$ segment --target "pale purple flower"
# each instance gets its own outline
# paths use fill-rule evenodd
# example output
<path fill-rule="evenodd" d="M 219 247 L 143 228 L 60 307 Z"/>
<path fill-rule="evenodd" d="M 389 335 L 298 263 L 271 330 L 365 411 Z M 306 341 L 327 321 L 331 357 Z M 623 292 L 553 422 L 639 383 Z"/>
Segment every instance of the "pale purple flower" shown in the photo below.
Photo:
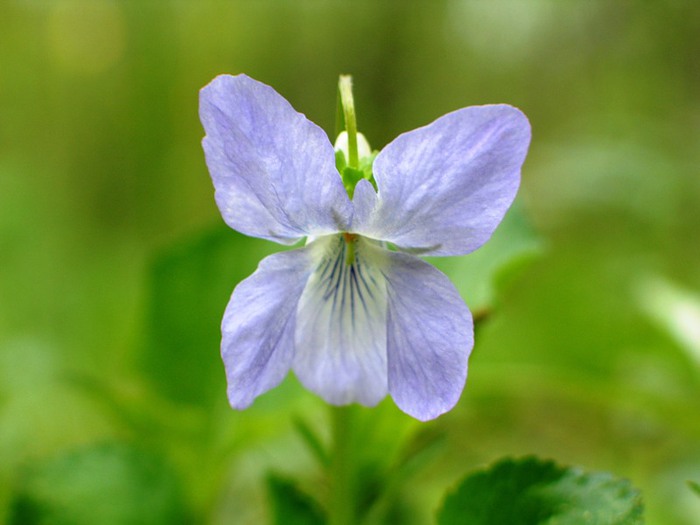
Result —
<path fill-rule="evenodd" d="M 228 397 L 233 408 L 247 408 L 255 398 L 279 384 L 291 369 L 305 387 L 335 406 L 354 402 L 373 407 L 389 393 L 401 410 L 420 420 L 429 420 L 453 408 L 466 381 L 468 357 L 473 345 L 473 325 L 470 311 L 446 276 L 413 254 L 436 256 L 464 255 L 476 249 L 489 239 L 516 195 L 530 138 L 530 124 L 519 110 L 506 104 L 463 108 L 443 116 L 426 126 L 399 136 L 379 153 L 372 166 L 378 192 L 368 180 L 359 180 L 351 201 L 336 168 L 334 148 L 324 131 L 299 113 L 271 87 L 244 76 L 219 76 L 200 92 L 200 115 L 206 134 L 202 144 L 216 192 L 216 201 L 226 224 L 242 233 L 288 245 L 307 237 L 305 247 L 270 255 L 261 262 L 255 273 L 236 286 L 222 320 L 222 352 L 228 383 Z"/>

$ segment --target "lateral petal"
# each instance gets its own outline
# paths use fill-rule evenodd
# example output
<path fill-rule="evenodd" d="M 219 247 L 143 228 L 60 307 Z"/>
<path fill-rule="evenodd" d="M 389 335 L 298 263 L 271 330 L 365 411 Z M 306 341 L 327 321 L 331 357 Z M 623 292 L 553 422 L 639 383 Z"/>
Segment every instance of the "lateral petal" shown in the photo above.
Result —
<path fill-rule="evenodd" d="M 306 235 L 322 235 L 347 229 L 352 216 L 352 207 L 335 166 L 334 149 L 324 131 L 292 108 L 290 104 L 271 87 L 243 75 L 234 76 L 220 75 L 200 91 L 200 118 L 206 133 L 203 142 L 206 160 L 216 191 L 216 201 L 224 219 L 229 226 L 245 234 L 290 245 Z"/>
<path fill-rule="evenodd" d="M 352 231 L 377 239 L 389 241 L 406 251 L 428 255 L 459 255 L 471 252 L 488 240 L 514 199 L 520 180 L 520 172 L 530 141 L 530 126 L 526 117 L 516 108 L 506 105 L 489 105 L 464 108 L 445 115 L 427 126 L 400 135 L 379 153 L 373 165 L 373 171 L 378 189 L 378 202 L 370 211 L 360 207 L 353 220 Z"/>
<path fill-rule="evenodd" d="M 357 402 L 366 406 L 376 405 L 387 394 L 386 319 L 387 311 L 386 286 L 382 271 L 388 253 L 367 240 L 359 238 L 351 241 L 354 245 L 354 260 L 348 265 L 348 245 L 342 236 L 331 236 L 313 241 L 316 266 L 300 299 L 297 312 L 296 349 L 293 366 L 294 372 L 305 387 L 316 393 L 331 404 L 340 405 Z"/>
<path fill-rule="evenodd" d="M 387 341 L 389 392 L 399 408 L 408 414 L 423 421 L 432 419 L 451 409 L 457 402 L 466 381 L 468 357 L 473 346 L 473 326 L 471 314 L 455 288 L 446 276 L 434 267 L 412 255 L 389 252 L 390 261 L 386 271 L 388 304 Z"/>
<path fill-rule="evenodd" d="M 309 248 L 304 248 L 271 255 L 262 260 L 257 270 L 235 288 L 225 312 L 222 324 L 222 356 L 225 366 L 228 386 L 227 391 L 231 406 L 240 409 L 248 407 L 256 397 L 278 385 L 290 370 L 294 354 L 294 335 L 297 305 L 313 267 Z"/>

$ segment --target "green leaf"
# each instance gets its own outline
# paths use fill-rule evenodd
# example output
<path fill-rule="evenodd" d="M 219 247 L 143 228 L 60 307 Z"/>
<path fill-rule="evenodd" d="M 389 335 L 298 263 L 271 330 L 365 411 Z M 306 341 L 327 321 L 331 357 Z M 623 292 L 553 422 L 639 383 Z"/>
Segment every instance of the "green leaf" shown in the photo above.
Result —
<path fill-rule="evenodd" d="M 275 525 L 325 525 L 326 520 L 318 503 L 299 489 L 293 481 L 276 475 L 270 474 L 267 480 L 268 493 L 270 498 L 272 512 L 270 524 Z"/>
<path fill-rule="evenodd" d="M 542 252 L 542 243 L 517 200 L 513 207 L 509 210 L 501 224 L 487 243 L 476 251 L 463 257 L 437 258 L 429 258 L 430 262 L 449 276 L 474 313 L 490 310 L 497 303 L 499 294 L 505 291 L 510 284 L 519 277 L 527 266 Z"/>
<path fill-rule="evenodd" d="M 225 391 L 225 375 L 219 352 L 221 336 L 220 325 L 226 305 L 236 284 L 251 274 L 261 259 L 277 248 L 271 243 L 243 236 L 222 225 L 181 244 L 168 249 L 155 259 L 150 272 L 150 299 L 147 311 L 147 338 L 145 347 L 140 354 L 140 363 L 149 380 L 167 397 L 175 401 L 196 404 L 206 404 L 216 396 L 223 396 Z"/>
<path fill-rule="evenodd" d="M 617 479 L 607 473 L 585 473 L 577 469 L 560 467 L 553 462 L 530 457 L 518 460 L 506 459 L 497 463 L 487 470 L 477 472 L 466 477 L 454 491 L 447 496 L 438 515 L 438 525 L 454 525 L 468 523 L 472 525 L 578 525 L 582 524 L 599 525 L 637 525 L 643 523 L 643 508 L 640 495 L 627 480 Z"/>
<path fill-rule="evenodd" d="M 184 504 L 178 480 L 167 464 L 161 458 L 143 450 L 121 443 L 109 443 L 83 448 L 35 465 L 26 471 L 14 498 L 10 512 L 10 525 L 37 525 L 41 524 L 64 525 L 175 525 L 191 523 L 192 518 Z"/>

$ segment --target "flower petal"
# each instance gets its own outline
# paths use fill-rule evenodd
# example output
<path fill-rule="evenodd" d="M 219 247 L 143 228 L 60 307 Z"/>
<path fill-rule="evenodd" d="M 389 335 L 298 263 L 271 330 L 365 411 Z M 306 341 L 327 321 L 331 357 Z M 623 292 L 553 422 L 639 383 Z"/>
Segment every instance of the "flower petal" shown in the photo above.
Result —
<path fill-rule="evenodd" d="M 330 236 L 313 241 L 317 265 L 301 297 L 297 313 L 296 350 L 293 366 L 294 371 L 305 387 L 321 396 L 329 403 L 338 405 L 358 402 L 367 406 L 375 405 L 387 394 L 386 321 L 387 308 L 386 287 L 382 271 L 388 252 L 359 237 L 353 241 L 355 251 L 353 264 L 346 263 L 348 246 L 342 236 Z"/>
<path fill-rule="evenodd" d="M 520 171 L 530 142 L 530 127 L 526 117 L 516 108 L 504 104 L 465 108 L 445 115 L 427 126 L 401 135 L 383 149 L 374 161 L 373 172 L 378 188 L 378 204 L 369 212 L 360 210 L 356 212 L 351 230 L 373 238 L 389 241 L 403 249 L 427 255 L 455 255 L 470 253 L 488 240 L 514 199 L 520 180 Z"/>
<path fill-rule="evenodd" d="M 256 272 L 239 284 L 235 289 L 225 312 L 222 324 L 222 356 L 226 370 L 229 400 L 232 407 L 240 409 L 248 407 L 256 397 L 279 384 L 290 370 L 294 352 L 294 335 L 297 304 L 313 267 L 309 248 L 295 250 L 274 254 L 262 260 Z"/>
<path fill-rule="evenodd" d="M 374 210 L 378 207 L 379 203 L 378 196 L 371 183 L 367 179 L 362 179 L 356 184 L 352 201 L 354 209 L 354 215 L 352 231 L 358 231 L 356 228 L 356 222 L 365 221 L 371 217 Z M 380 239 L 380 236 L 375 238 Z"/>
<path fill-rule="evenodd" d="M 335 166 L 334 150 L 324 131 L 294 110 L 290 104 L 273 89 L 244 75 L 233 76 L 221 75 L 200 91 L 200 117 L 206 132 L 203 143 L 207 163 L 216 191 L 216 200 L 224 219 L 229 226 L 245 234 L 288 244 L 308 235 L 322 235 L 347 229 L 352 213 L 352 207 Z"/>
<path fill-rule="evenodd" d="M 387 339 L 389 392 L 400 409 L 412 416 L 423 421 L 432 419 L 451 409 L 458 400 L 466 379 L 468 357 L 473 346 L 473 326 L 471 314 L 455 288 L 446 276 L 427 263 L 411 255 L 389 252 L 390 262 L 387 267 L 388 318 Z"/>

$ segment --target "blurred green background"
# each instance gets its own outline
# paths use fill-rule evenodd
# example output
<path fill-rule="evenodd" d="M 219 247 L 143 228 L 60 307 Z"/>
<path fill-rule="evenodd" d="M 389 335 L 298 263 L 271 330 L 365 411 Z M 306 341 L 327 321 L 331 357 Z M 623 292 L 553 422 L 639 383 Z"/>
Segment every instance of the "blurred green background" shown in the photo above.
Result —
<path fill-rule="evenodd" d="M 518 106 L 529 116 L 534 133 L 517 208 L 490 250 L 442 263 L 474 311 L 489 312 L 479 326 L 467 387 L 457 408 L 434 422 L 419 425 L 397 411 L 390 400 L 363 415 L 372 423 L 362 457 L 387 468 L 426 443 L 439 443 L 431 457 L 390 496 L 395 523 L 429 523 L 444 493 L 467 471 L 506 455 L 533 454 L 630 478 L 645 495 L 648 524 L 698 524 L 700 500 L 685 483 L 700 480 L 700 10 L 699 2 L 567 1 L 206 1 L 142 2 L 6 0 L 0 3 L 0 523 L 261 523 L 269 514 L 264 478 L 269 470 L 300 478 L 308 492 L 324 493 L 325 483 L 292 423 L 300 417 L 326 437 L 327 407 L 291 379 L 243 413 L 228 409 L 218 347 L 220 318 L 232 288 L 278 246 L 240 236 L 222 226 L 200 145 L 197 91 L 219 73 L 245 73 L 274 87 L 300 111 L 332 133 L 338 74 L 353 74 L 359 127 L 377 149 L 398 135 L 466 105 L 503 102 Z"/>

